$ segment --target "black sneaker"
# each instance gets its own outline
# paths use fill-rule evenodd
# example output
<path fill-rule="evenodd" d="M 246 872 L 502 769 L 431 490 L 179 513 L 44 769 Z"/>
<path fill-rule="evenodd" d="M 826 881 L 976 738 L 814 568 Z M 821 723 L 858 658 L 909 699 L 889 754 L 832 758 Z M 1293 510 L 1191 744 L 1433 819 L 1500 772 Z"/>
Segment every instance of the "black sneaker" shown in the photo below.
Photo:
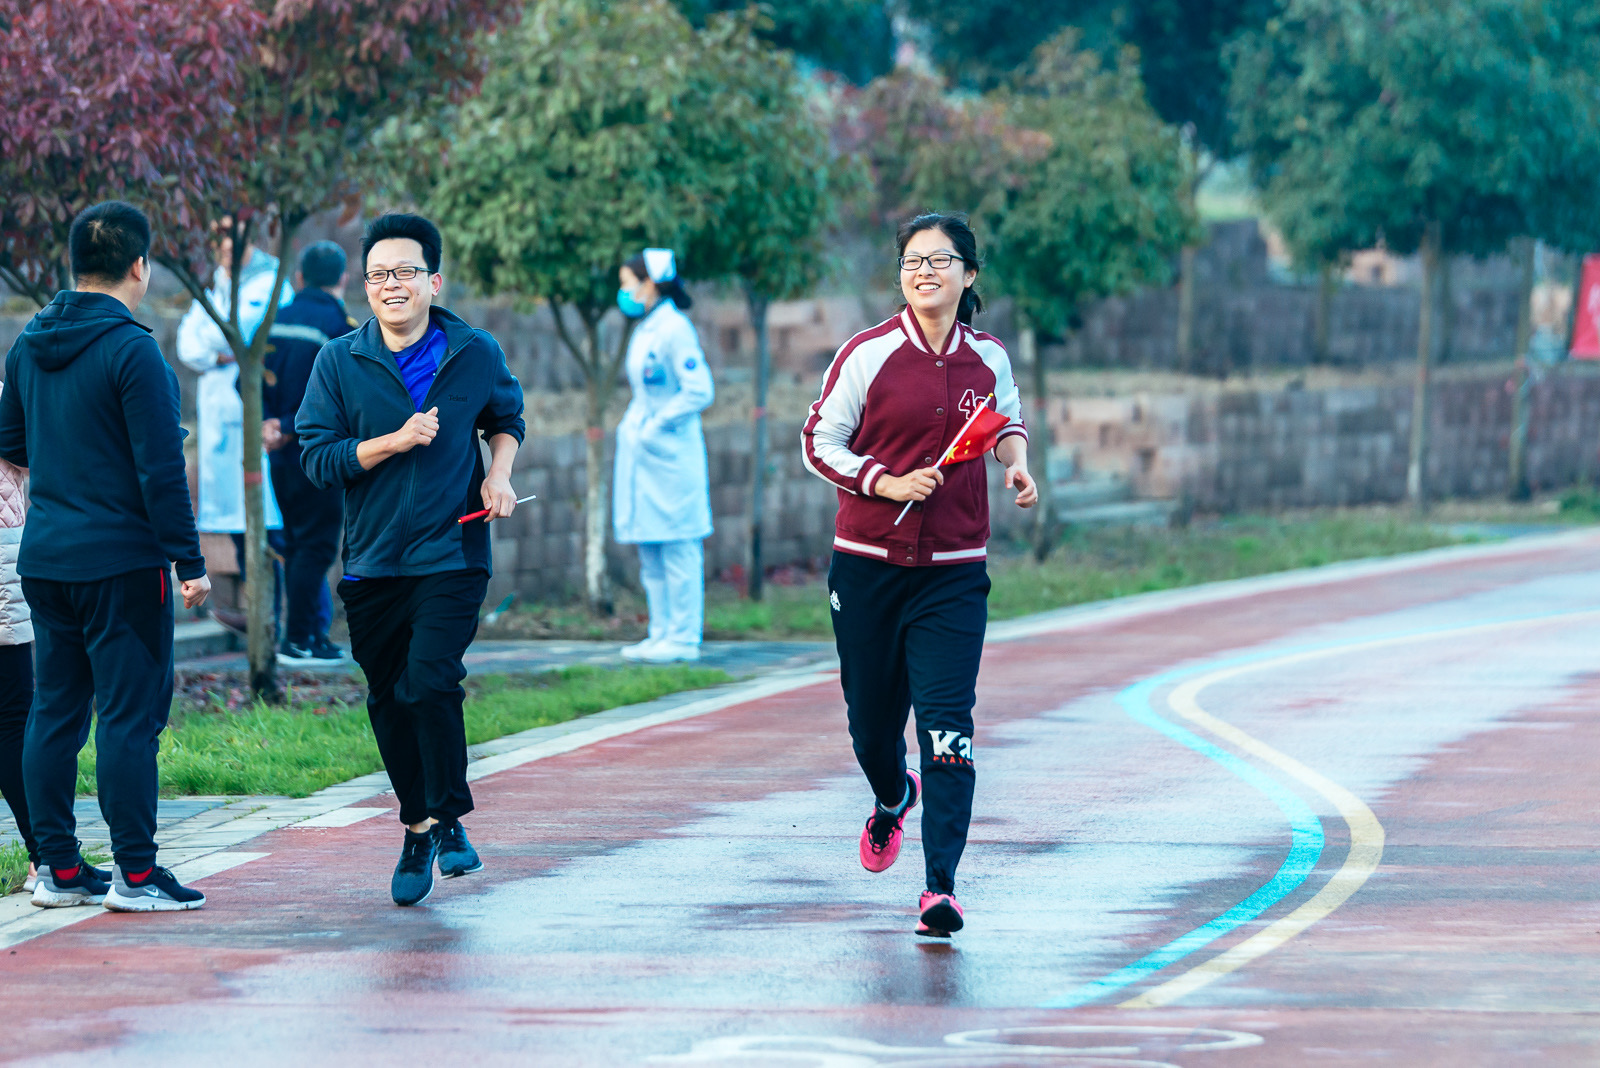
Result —
<path fill-rule="evenodd" d="M 180 884 L 171 871 L 165 867 L 153 866 L 143 878 L 136 882 L 131 881 L 120 866 L 115 866 L 110 891 L 102 902 L 106 909 L 119 912 L 161 912 L 195 910 L 204 906 L 206 899 L 203 893 Z"/>
<path fill-rule="evenodd" d="M 309 647 L 312 658 L 323 663 L 344 662 L 348 657 L 343 649 L 333 643 L 325 636 L 318 636 L 312 640 Z"/>
<path fill-rule="evenodd" d="M 300 644 L 285 638 L 277 655 L 277 661 L 280 665 L 289 666 L 294 666 L 316 661 L 315 656 L 310 644 Z"/>
<path fill-rule="evenodd" d="M 439 835 L 435 826 L 420 834 L 406 830 L 402 852 L 392 878 L 391 893 L 396 906 L 410 906 L 420 904 L 430 896 L 434 887 L 433 865 L 439 850 Z"/>
<path fill-rule="evenodd" d="M 96 877 L 97 870 L 80 861 L 71 878 L 59 877 L 49 865 L 40 866 L 36 879 L 31 900 L 32 905 L 44 908 L 56 908 L 83 905 L 95 905 L 103 903 L 111 887 L 106 879 Z"/>
<path fill-rule="evenodd" d="M 439 841 L 437 860 L 440 875 L 445 878 L 452 878 L 483 871 L 482 861 L 468 839 L 459 821 L 437 824 L 435 828 Z"/>

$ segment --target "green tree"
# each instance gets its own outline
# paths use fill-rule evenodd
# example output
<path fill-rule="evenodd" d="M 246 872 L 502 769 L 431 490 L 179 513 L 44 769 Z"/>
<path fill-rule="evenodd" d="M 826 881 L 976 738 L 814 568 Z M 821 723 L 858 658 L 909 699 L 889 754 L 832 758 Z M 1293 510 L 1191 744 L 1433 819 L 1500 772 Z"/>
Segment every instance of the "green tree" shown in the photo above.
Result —
<path fill-rule="evenodd" d="M 1562 230 L 1562 241 L 1593 238 L 1599 209 L 1592 198 L 1597 115 L 1592 71 L 1596 70 L 1595 14 L 1574 0 L 1291 0 L 1281 17 L 1238 43 L 1233 52 L 1233 95 L 1243 143 L 1269 210 L 1304 248 L 1360 247 L 1381 240 L 1394 252 L 1419 254 L 1423 277 L 1407 497 L 1424 508 L 1430 369 L 1436 342 L 1435 307 L 1441 257 L 1451 253 L 1482 255 L 1501 250 L 1512 238 Z"/>
<path fill-rule="evenodd" d="M 978 217 L 989 240 L 989 277 L 996 290 L 1010 296 L 1023 331 L 1022 356 L 1033 372 L 1038 441 L 1047 460 L 1051 440 L 1047 417 L 1048 376 L 1035 342 L 1036 332 L 1064 333 L 1076 326 L 1086 302 L 1168 280 L 1172 255 L 1197 237 L 1190 192 L 1192 155 L 1185 151 L 1179 131 L 1161 120 L 1145 99 L 1134 56 L 1126 52 L 1115 69 L 1104 69 L 1095 54 L 1076 51 L 1070 30 L 1040 48 L 1033 70 L 1009 104 L 1012 125 L 1038 134 L 1040 142 L 1017 182 L 1000 188 L 979 207 Z M 1037 523 L 1036 551 L 1043 559 L 1053 542 L 1046 463 Z"/>
<path fill-rule="evenodd" d="M 762 537 L 768 441 L 767 397 L 771 364 L 767 317 L 771 302 L 809 294 L 827 271 L 828 253 L 825 238 L 837 220 L 836 201 L 856 186 L 857 173 L 848 160 L 836 157 L 830 145 L 829 130 L 791 60 L 748 32 L 747 22 L 727 20 L 713 24 L 707 50 L 723 88 L 715 117 L 726 178 L 718 183 L 723 192 L 710 226 L 702 227 L 689 242 L 687 260 L 699 274 L 736 277 L 745 295 L 756 343 L 748 596 L 762 599 L 764 572 Z"/>
<path fill-rule="evenodd" d="M 1049 447 L 1047 368 L 1037 352 L 1037 335 L 1070 333 L 1088 302 L 1167 280 L 1173 254 L 1196 235 L 1189 191 L 1191 158 L 1177 129 L 1161 120 L 1145 98 L 1134 53 L 1126 51 L 1113 69 L 1104 68 L 1097 53 L 1077 50 L 1077 31 L 1066 30 L 1037 49 L 1031 68 L 1013 90 L 1002 91 L 989 105 L 994 111 L 969 115 L 968 135 L 921 172 L 915 193 L 926 202 L 970 209 L 985 249 L 984 286 L 1011 298 L 1021 331 L 1019 362 L 1033 374 L 1034 444 L 1047 458 Z M 1043 558 L 1054 540 L 1045 470 L 1036 522 L 1036 552 Z M 986 173 L 998 157 L 1005 161 L 998 174 Z"/>
<path fill-rule="evenodd" d="M 882 0 L 787 0 L 757 3 L 752 0 L 675 0 L 677 5 L 696 27 L 704 27 L 714 15 L 757 9 L 762 17 L 757 31 L 763 39 L 814 64 L 840 74 L 859 85 L 890 70 L 894 63 L 895 40 L 889 5 Z"/>
<path fill-rule="evenodd" d="M 500 39 L 480 96 L 464 105 L 450 132 L 445 162 L 412 180 L 451 238 L 460 266 L 482 292 L 548 301 L 561 340 L 585 375 L 586 403 L 585 593 L 592 609 L 610 611 L 605 569 L 610 477 L 605 460 L 607 417 L 623 363 L 631 324 L 605 337 L 601 322 L 614 307 L 619 265 L 648 245 L 682 247 L 712 222 L 733 171 L 724 130 L 715 115 L 726 95 L 718 83 L 715 52 L 668 0 L 609 3 L 602 0 L 545 0 Z"/>
<path fill-rule="evenodd" d="M 928 24 L 935 58 L 950 77 L 963 85 L 979 89 L 1003 84 L 1024 67 L 1033 49 L 1068 25 L 1078 29 L 1082 43 L 1110 67 L 1119 64 L 1118 52 L 1129 45 L 1138 50 L 1140 75 L 1150 104 L 1162 119 L 1183 129 L 1199 164 L 1192 169 L 1189 194 L 1192 200 L 1211 162 L 1234 156 L 1232 117 L 1228 106 L 1225 49 L 1242 33 L 1261 27 L 1279 8 L 1279 0 L 1045 0 L 1027 3 L 1015 0 L 957 6 L 926 0 L 912 0 L 911 10 Z M 1181 249 L 1176 345 L 1179 365 L 1187 370 L 1193 358 L 1196 244 L 1192 242 Z"/>

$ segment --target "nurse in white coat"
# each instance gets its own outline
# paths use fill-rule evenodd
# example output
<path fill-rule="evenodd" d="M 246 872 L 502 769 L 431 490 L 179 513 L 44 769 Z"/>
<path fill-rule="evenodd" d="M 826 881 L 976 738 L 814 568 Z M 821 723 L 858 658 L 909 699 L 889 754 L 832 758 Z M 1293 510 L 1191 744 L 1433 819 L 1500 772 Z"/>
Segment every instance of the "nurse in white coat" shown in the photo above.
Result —
<path fill-rule="evenodd" d="M 199 476 L 197 526 L 202 532 L 241 534 L 245 531 L 242 470 L 243 408 L 237 389 L 238 368 L 222 331 L 196 301 L 180 322 L 177 343 L 178 358 L 200 377 L 197 389 Z M 247 340 L 252 338 L 264 319 L 277 269 L 277 258 L 251 248 L 241 270 L 239 327 Z M 218 268 L 209 295 L 214 307 L 226 317 L 232 289 L 226 270 Z M 281 529 L 282 521 L 270 483 L 269 467 L 264 457 L 261 470 L 266 481 L 265 506 L 268 529 Z M 286 284 L 280 296 L 280 307 L 293 300 L 293 287 Z"/>
<path fill-rule="evenodd" d="M 620 268 L 619 308 L 638 322 L 630 339 L 624 368 L 633 396 L 618 429 L 614 479 L 613 517 L 616 541 L 639 545 L 641 582 L 648 598 L 649 638 L 622 651 L 626 658 L 654 662 L 698 660 L 702 635 L 704 591 L 702 540 L 712 533 L 706 451 L 699 414 L 714 401 L 713 382 L 694 327 L 683 311 L 692 303 L 678 278 L 672 251 L 649 248 Z"/>

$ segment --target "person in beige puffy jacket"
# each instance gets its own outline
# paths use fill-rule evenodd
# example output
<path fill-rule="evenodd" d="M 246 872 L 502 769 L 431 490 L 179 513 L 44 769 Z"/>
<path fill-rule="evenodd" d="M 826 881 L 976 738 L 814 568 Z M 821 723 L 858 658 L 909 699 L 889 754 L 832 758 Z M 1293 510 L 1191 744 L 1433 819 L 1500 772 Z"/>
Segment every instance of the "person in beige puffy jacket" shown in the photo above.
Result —
<path fill-rule="evenodd" d="M 31 878 L 39 857 L 27 810 L 22 775 L 22 754 L 24 730 L 33 696 L 33 631 L 29 609 L 23 595 L 16 567 L 26 509 L 25 470 L 0 459 L 0 790 L 11 810 L 29 856 Z"/>

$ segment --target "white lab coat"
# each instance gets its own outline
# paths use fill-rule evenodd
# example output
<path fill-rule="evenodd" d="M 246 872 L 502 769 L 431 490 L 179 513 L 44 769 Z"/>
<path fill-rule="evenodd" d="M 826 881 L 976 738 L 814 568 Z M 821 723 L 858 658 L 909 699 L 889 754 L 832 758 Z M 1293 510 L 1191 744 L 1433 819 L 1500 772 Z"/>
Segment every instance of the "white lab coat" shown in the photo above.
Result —
<path fill-rule="evenodd" d="M 624 368 L 633 396 L 617 431 L 613 511 L 615 538 L 620 543 L 656 543 L 705 538 L 712 533 L 706 451 L 699 413 L 714 401 L 714 385 L 692 322 L 665 296 L 640 320 L 630 339 Z"/>
<path fill-rule="evenodd" d="M 238 364 L 217 365 L 218 356 L 230 351 L 221 330 L 196 301 L 180 322 L 177 343 L 178 359 L 200 375 L 197 391 L 199 482 L 197 526 L 202 532 L 243 533 L 245 529 L 242 464 L 243 418 L 242 401 L 237 390 Z M 263 321 L 277 268 L 277 258 L 256 250 L 241 273 L 240 300 L 240 327 L 246 339 L 251 339 Z M 266 524 L 269 530 L 283 527 L 282 519 L 270 482 L 269 466 L 263 451 Z M 215 274 L 209 296 L 218 313 L 228 315 L 231 285 L 221 269 Z M 280 308 L 294 298 L 293 288 L 286 283 L 280 296 Z"/>

